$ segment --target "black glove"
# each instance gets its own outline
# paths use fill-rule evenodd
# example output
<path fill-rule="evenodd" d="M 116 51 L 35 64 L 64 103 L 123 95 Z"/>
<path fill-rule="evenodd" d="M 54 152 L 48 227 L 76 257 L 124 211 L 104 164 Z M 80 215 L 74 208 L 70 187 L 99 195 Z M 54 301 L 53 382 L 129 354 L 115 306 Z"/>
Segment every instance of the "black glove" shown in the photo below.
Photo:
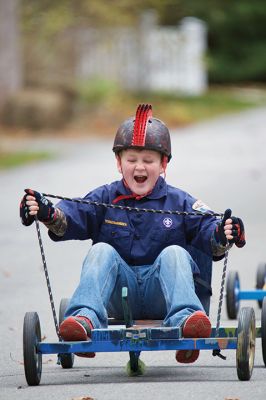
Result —
<path fill-rule="evenodd" d="M 246 243 L 245 237 L 245 233 L 243 221 L 240 218 L 236 217 L 231 217 L 232 221 L 233 228 L 232 229 L 232 236 L 234 237 L 232 240 L 238 248 L 242 248 Z"/>
<path fill-rule="evenodd" d="M 26 196 L 29 195 L 35 197 L 37 204 L 38 202 L 39 209 L 37 213 L 37 217 L 39 221 L 46 222 L 50 222 L 54 220 L 56 216 L 56 211 L 54 205 L 53 207 L 53 203 L 46 198 L 40 193 L 36 191 L 29 189 L 25 189 L 26 194 L 23 198 L 20 204 L 20 216 L 23 224 L 27 226 L 31 225 L 32 224 L 34 220 L 34 216 L 30 215 L 29 212 L 29 206 L 27 206 L 26 201 Z"/>
<path fill-rule="evenodd" d="M 26 203 L 26 198 L 27 194 L 25 194 L 22 199 L 20 203 L 20 216 L 22 224 L 26 226 L 30 226 L 34 221 L 34 216 L 29 214 L 29 210 L 30 211 L 28 206 Z"/>
<path fill-rule="evenodd" d="M 221 243 L 224 247 L 227 243 L 227 239 L 224 232 L 225 221 L 231 218 L 232 222 L 232 234 L 233 238 L 228 241 L 231 245 L 231 243 L 235 243 L 237 247 L 241 248 L 242 247 L 246 244 L 245 237 L 244 225 L 241 219 L 237 217 L 231 216 L 231 210 L 227 209 L 224 214 L 224 216 L 220 224 L 217 225 L 215 229 L 214 236 L 216 241 Z"/>

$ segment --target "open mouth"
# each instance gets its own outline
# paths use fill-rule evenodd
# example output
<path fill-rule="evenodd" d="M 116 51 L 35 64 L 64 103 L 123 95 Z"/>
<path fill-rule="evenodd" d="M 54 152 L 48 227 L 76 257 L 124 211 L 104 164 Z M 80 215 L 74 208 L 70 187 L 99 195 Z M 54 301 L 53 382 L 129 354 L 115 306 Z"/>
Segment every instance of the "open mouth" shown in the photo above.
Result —
<path fill-rule="evenodd" d="M 138 183 L 143 183 L 147 180 L 147 176 L 134 176 L 134 180 Z"/>

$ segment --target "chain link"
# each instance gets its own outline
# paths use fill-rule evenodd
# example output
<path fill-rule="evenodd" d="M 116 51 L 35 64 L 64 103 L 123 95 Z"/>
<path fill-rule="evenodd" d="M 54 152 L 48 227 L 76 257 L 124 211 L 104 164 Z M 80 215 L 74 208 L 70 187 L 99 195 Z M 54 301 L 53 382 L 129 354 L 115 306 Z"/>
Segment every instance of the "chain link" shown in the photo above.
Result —
<path fill-rule="evenodd" d="M 110 208 L 122 210 L 141 212 L 145 212 L 165 214 L 184 216 L 216 216 L 222 218 L 224 214 L 219 213 L 207 212 L 203 213 L 198 211 L 193 212 L 189 212 L 170 210 L 162 210 L 150 209 L 117 205 L 82 199 L 74 199 L 57 195 L 49 194 L 42 193 L 43 196 L 68 201 L 79 203 L 105 207 L 106 208 Z M 59 327 L 55 309 L 54 303 L 48 271 L 42 241 L 38 220 L 35 215 L 35 220 L 37 232 L 38 239 L 41 252 L 42 259 L 43 265 L 48 291 L 55 326 L 56 332 L 60 341 L 61 339 L 59 333 Z M 225 253 L 224 264 L 221 282 L 219 302 L 217 315 L 217 319 L 215 332 L 215 336 L 218 337 L 219 333 L 221 314 L 223 299 L 224 288 L 225 284 L 226 272 L 228 260 L 228 252 L 229 246 L 228 246 Z"/>
<path fill-rule="evenodd" d="M 38 239 L 40 248 L 43 266 L 47 285 L 50 303 L 52 311 L 54 322 L 55 327 L 58 338 L 61 340 L 61 338 L 59 334 L 59 327 L 55 308 L 50 281 L 44 251 L 41 235 L 40 231 L 39 222 L 37 218 L 37 216 L 35 216 L 35 221 Z"/>
<path fill-rule="evenodd" d="M 222 306 L 224 294 L 224 290 L 226 275 L 227 266 L 228 262 L 229 246 L 228 244 L 225 252 L 224 259 L 224 263 L 221 281 L 220 294 L 218 307 L 217 318 L 215 334 L 216 338 L 217 337 L 219 336 L 219 332 L 221 316 Z"/>
<path fill-rule="evenodd" d="M 99 202 L 95 201 L 80 199 L 70 198 L 57 195 L 42 193 L 43 196 L 68 201 L 84 204 L 86 204 L 105 207 L 105 208 L 109 208 L 123 210 L 141 212 L 153 213 L 166 214 L 184 216 L 210 216 L 223 217 L 223 214 L 219 213 L 207 212 L 204 213 L 199 211 L 191 212 L 171 210 L 165 210 L 149 209 L 136 207 L 132 207 L 112 204 Z"/>

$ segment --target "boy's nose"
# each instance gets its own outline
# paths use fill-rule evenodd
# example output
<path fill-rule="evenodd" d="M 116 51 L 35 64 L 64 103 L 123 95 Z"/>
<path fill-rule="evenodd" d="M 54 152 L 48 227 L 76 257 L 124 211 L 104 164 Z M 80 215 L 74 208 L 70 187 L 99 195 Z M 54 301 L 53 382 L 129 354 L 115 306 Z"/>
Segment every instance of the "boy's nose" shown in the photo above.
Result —
<path fill-rule="evenodd" d="M 143 170 L 144 168 L 144 167 L 143 163 L 139 162 L 141 163 L 137 163 L 136 168 L 136 170 Z"/>

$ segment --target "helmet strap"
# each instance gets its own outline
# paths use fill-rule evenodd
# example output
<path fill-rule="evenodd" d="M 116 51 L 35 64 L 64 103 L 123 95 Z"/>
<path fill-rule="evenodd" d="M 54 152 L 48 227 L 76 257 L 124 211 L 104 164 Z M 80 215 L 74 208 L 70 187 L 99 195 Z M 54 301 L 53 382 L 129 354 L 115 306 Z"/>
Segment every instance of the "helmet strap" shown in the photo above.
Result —
<path fill-rule="evenodd" d="M 164 179 L 166 179 L 166 170 L 168 161 L 168 157 L 165 155 L 163 155 L 162 160 L 162 166 L 164 175 Z"/>

